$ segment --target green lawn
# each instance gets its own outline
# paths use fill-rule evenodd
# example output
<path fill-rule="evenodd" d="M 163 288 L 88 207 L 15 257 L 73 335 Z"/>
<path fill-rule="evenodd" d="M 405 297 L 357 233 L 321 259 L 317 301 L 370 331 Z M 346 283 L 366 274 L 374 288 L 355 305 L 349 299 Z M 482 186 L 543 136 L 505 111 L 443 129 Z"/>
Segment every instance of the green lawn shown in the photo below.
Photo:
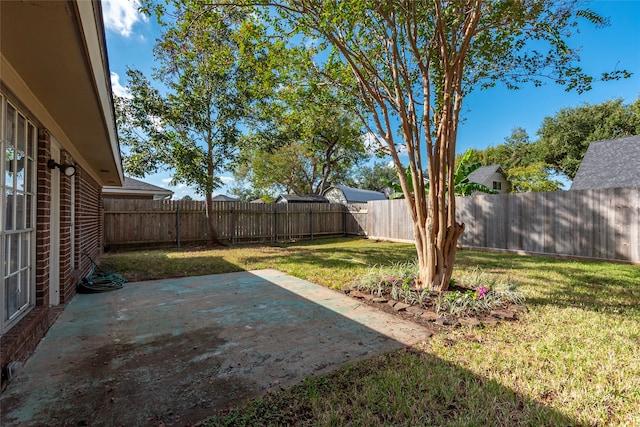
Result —
<path fill-rule="evenodd" d="M 493 426 L 532 425 L 640 425 L 640 267 L 613 263 L 573 261 L 472 251 L 459 251 L 454 278 L 470 273 L 476 268 L 520 285 L 519 290 L 526 296 L 529 312 L 519 321 L 482 329 L 459 328 L 433 338 L 426 348 L 405 350 L 351 365 L 328 376 L 311 377 L 290 389 L 254 400 L 226 415 L 208 420 L 206 425 L 379 425 L 489 425 Z M 415 257 L 412 245 L 355 239 L 336 239 L 272 246 L 242 246 L 220 249 L 171 249 L 109 253 L 100 264 L 133 280 L 220 273 L 271 267 L 332 288 L 349 287 L 372 266 L 407 261 Z"/>

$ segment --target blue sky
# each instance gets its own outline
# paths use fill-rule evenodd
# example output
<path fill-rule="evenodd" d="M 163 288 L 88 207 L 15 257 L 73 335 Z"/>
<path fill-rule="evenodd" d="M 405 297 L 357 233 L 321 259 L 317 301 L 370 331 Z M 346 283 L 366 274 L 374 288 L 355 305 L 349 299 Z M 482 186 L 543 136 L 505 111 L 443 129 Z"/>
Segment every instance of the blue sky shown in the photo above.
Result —
<path fill-rule="evenodd" d="M 611 25 L 600 30 L 585 24 L 570 42 L 574 47 L 580 47 L 581 65 L 585 71 L 595 76 L 605 71 L 624 69 L 634 73 L 631 78 L 619 81 L 594 83 L 592 91 L 581 94 L 566 92 L 562 87 L 551 84 L 536 88 L 531 86 L 515 91 L 499 86 L 483 91 L 474 92 L 464 99 L 464 120 L 459 129 L 457 150 L 460 154 L 469 148 L 481 149 L 502 143 L 514 127 L 523 127 L 533 139 L 544 118 L 553 115 L 562 108 L 572 107 L 586 103 L 594 104 L 621 97 L 625 103 L 631 103 L 640 96 L 640 32 L 637 27 L 640 14 L 640 0 L 601 0 L 588 3 L 594 11 L 610 19 Z M 159 31 L 153 19 L 145 19 L 137 13 L 137 0 L 103 0 L 108 52 L 114 93 L 123 94 L 127 67 L 140 69 L 148 76 L 154 66 L 152 50 Z M 187 186 L 172 187 L 168 185 L 171 175 L 167 172 L 146 176 L 143 181 L 174 190 L 176 199 L 188 194 L 195 197 L 193 192 Z M 230 174 L 225 174 L 224 181 L 230 183 L 233 179 Z M 225 193 L 226 188 L 222 187 L 217 193 Z"/>

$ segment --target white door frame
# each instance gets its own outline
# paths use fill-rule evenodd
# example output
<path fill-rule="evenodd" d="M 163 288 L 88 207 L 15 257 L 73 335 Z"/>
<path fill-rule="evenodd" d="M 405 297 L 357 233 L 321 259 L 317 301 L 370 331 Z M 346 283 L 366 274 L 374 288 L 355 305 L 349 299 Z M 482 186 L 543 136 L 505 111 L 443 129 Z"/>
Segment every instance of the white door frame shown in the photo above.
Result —
<path fill-rule="evenodd" d="M 60 173 L 58 169 L 51 169 L 50 208 L 50 240 L 49 263 L 49 305 L 56 306 L 60 304 L 60 241 Z M 60 146 L 52 137 L 51 142 L 51 158 L 58 163 L 60 162 Z"/>

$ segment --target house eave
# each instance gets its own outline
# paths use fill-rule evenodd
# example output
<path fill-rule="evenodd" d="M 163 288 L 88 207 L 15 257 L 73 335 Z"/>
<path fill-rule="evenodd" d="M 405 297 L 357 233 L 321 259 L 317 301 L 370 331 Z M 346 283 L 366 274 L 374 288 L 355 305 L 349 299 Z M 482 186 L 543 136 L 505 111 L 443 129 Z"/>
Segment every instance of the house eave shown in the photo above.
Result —
<path fill-rule="evenodd" d="M 77 163 L 90 173 L 100 185 L 121 185 L 123 181 L 123 172 L 116 130 L 100 3 L 95 1 L 2 1 L 0 5 L 1 70 L 0 75 L 4 88 L 22 102 L 40 126 L 47 128 L 65 150 L 71 154 Z"/>

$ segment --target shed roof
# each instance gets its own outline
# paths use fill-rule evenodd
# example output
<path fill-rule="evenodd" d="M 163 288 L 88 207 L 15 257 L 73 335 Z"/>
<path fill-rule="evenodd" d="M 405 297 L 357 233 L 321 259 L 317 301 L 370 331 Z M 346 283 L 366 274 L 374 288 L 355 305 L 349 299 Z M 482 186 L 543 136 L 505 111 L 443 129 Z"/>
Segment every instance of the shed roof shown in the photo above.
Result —
<path fill-rule="evenodd" d="M 337 189 L 337 190 L 342 192 L 347 202 L 352 203 L 362 203 L 374 200 L 384 200 L 387 198 L 385 194 L 381 192 L 370 190 L 360 189 L 344 186 L 339 185 L 337 186 L 331 187 L 325 191 L 325 195 L 326 194 L 333 189 Z"/>
<path fill-rule="evenodd" d="M 285 195 L 281 195 L 276 199 L 276 203 L 330 203 L 324 196 L 318 195 L 305 195 L 287 194 Z"/>
<path fill-rule="evenodd" d="M 240 201 L 236 198 L 234 198 L 226 195 L 220 194 L 215 196 L 211 199 L 214 201 L 237 202 L 238 201 Z"/>
<path fill-rule="evenodd" d="M 621 138 L 591 142 L 571 186 L 571 190 L 626 187 L 640 187 L 640 135 Z"/>

